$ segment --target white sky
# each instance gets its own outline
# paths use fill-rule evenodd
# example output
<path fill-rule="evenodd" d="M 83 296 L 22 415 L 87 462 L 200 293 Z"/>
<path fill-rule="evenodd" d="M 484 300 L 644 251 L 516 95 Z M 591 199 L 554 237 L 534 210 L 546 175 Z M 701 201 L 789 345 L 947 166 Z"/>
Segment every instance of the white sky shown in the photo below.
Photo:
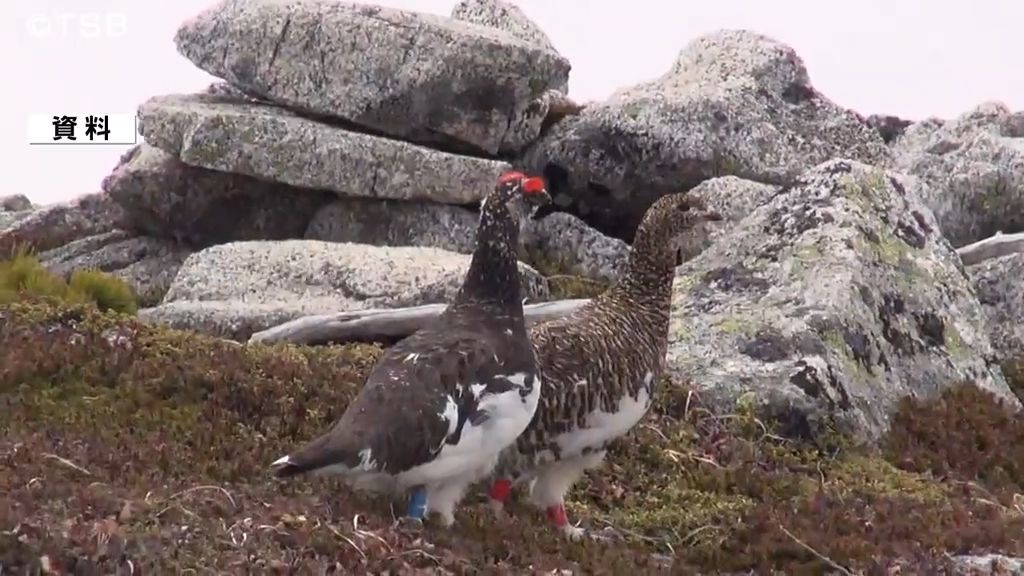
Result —
<path fill-rule="evenodd" d="M 557 48 L 573 63 L 569 94 L 580 101 L 604 98 L 617 88 L 655 77 L 666 71 L 680 49 L 692 38 L 719 28 L 749 28 L 772 36 L 796 48 L 808 67 L 813 84 L 835 102 L 863 113 L 890 113 L 913 119 L 956 116 L 984 100 L 1001 100 L 1015 110 L 1024 109 L 1024 2 L 1013 0 L 869 0 L 817 3 L 806 0 L 718 0 L 711 2 L 665 0 L 518 0 L 517 4 L 546 31 Z M 172 38 L 180 22 L 215 2 L 209 0 L 5 0 L 3 9 L 15 16 L 0 18 L 0 73 L 7 87 L 0 90 L 9 128 L 0 139 L 0 150 L 5 176 L 0 195 L 23 193 L 37 203 L 52 203 L 99 190 L 100 182 L 128 146 L 28 146 L 28 115 L 91 112 L 98 114 L 133 114 L 138 104 L 153 95 L 197 91 L 214 79 L 177 54 Z M 377 4 L 447 15 L 457 0 L 378 0 Z M 97 21 L 108 26 L 97 36 Z"/>

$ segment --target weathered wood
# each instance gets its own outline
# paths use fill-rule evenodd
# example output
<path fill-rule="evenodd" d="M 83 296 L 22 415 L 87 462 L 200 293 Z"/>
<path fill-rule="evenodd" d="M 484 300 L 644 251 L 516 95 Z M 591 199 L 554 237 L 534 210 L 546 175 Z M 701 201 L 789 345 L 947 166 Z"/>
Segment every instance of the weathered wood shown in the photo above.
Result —
<path fill-rule="evenodd" d="M 306 316 L 254 333 L 248 342 L 286 342 L 311 345 L 357 341 L 385 341 L 404 338 L 439 316 L 445 308 L 445 304 L 429 304 L 420 306 L 392 309 L 375 309 Z M 527 326 L 568 314 L 587 303 L 590 299 L 571 299 L 524 305 L 524 315 Z"/>
<path fill-rule="evenodd" d="M 1006 234 L 998 233 L 991 237 L 957 249 L 962 261 L 965 266 L 977 264 L 983 261 L 1017 253 L 1024 252 L 1024 233 Z"/>

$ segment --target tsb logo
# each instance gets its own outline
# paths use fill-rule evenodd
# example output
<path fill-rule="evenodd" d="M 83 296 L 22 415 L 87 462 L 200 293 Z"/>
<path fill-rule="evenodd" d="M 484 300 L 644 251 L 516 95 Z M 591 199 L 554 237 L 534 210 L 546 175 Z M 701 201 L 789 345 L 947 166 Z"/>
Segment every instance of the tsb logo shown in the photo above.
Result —
<path fill-rule="evenodd" d="M 26 21 L 26 29 L 32 38 L 111 38 L 125 36 L 127 32 L 128 19 L 126 14 L 120 13 L 82 12 L 55 12 L 51 13 L 36 13 L 29 16 Z"/>

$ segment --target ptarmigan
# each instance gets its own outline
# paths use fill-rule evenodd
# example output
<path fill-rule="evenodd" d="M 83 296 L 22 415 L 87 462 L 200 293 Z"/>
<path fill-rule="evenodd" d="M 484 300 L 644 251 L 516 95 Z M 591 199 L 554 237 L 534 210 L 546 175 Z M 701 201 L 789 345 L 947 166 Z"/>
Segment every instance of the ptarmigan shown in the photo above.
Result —
<path fill-rule="evenodd" d="M 601 464 L 608 444 L 634 427 L 649 409 L 665 361 L 673 279 L 678 248 L 683 232 L 704 221 L 722 219 L 697 199 L 675 194 L 660 198 L 648 210 L 636 234 L 627 269 L 616 285 L 569 315 L 534 326 L 530 332 L 546 387 L 533 420 L 514 445 L 502 452 L 490 493 L 491 504 L 499 513 L 514 486 L 533 481 L 531 492 L 533 503 L 544 510 L 551 522 L 573 540 L 584 532 L 568 523 L 563 497 L 585 470 Z"/>
<path fill-rule="evenodd" d="M 500 176 L 497 186 L 481 203 L 475 250 L 460 291 L 437 320 L 388 349 L 370 372 L 362 390 L 330 430 L 301 449 L 272 463 L 279 479 L 306 472 L 338 474 L 354 488 L 378 491 L 412 492 L 405 520 L 422 520 L 428 511 L 436 512 L 446 527 L 454 522 L 454 509 L 470 484 L 491 472 L 501 450 L 512 444 L 528 424 L 537 407 L 541 387 L 536 358 L 526 333 L 516 252 L 520 224 L 510 214 L 508 203 L 519 197 L 535 207 L 551 202 L 542 179 L 511 171 Z"/>

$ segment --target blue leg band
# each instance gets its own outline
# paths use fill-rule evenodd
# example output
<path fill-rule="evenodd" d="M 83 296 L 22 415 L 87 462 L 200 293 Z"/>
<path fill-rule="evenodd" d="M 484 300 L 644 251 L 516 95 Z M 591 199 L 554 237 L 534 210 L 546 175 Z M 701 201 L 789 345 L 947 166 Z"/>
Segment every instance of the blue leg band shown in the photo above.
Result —
<path fill-rule="evenodd" d="M 426 491 L 424 487 L 420 486 L 412 489 L 409 500 L 407 512 L 407 516 L 414 519 L 423 519 L 426 513 L 427 497 Z"/>

